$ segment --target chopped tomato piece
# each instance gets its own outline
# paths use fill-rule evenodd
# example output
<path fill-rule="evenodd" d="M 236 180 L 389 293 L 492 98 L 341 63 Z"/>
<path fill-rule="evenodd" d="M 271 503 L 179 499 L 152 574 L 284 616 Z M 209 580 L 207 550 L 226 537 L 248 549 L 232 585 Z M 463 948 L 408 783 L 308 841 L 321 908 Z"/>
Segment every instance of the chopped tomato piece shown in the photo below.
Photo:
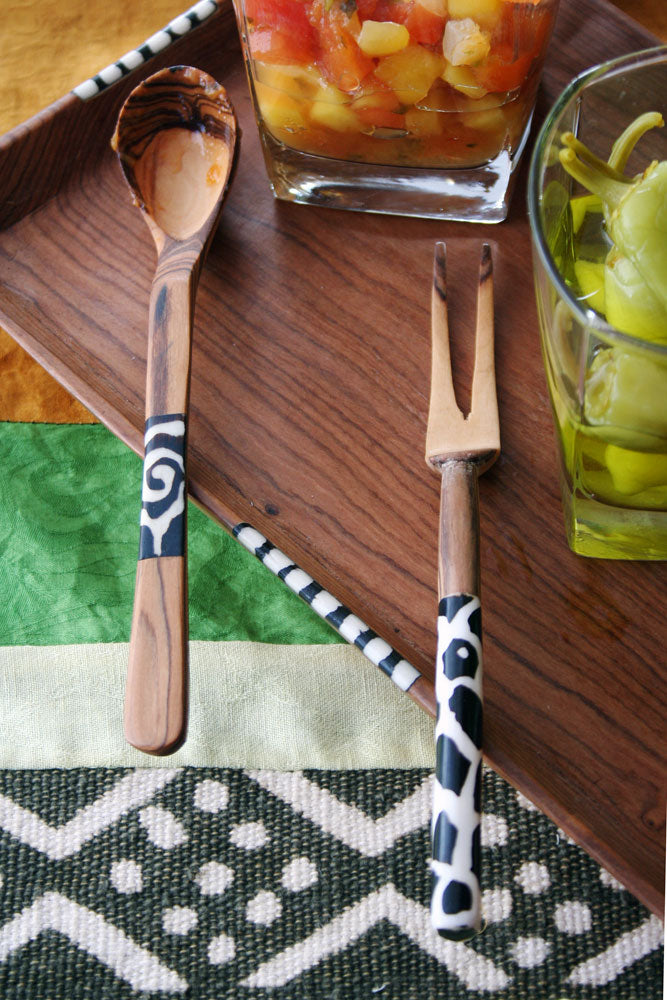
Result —
<path fill-rule="evenodd" d="M 519 57 L 515 61 L 505 62 L 498 54 L 491 54 L 480 67 L 474 68 L 474 73 L 479 84 L 487 90 L 496 93 L 516 90 L 523 84 L 528 75 L 534 57 L 530 53 Z"/>
<path fill-rule="evenodd" d="M 308 15 L 310 5 L 302 0 L 245 0 L 245 9 L 246 17 L 253 22 L 256 28 L 273 28 L 290 34 L 297 45 L 302 45 L 310 51 L 315 47 L 316 36 Z M 304 54 L 303 60 L 308 59 Z"/>
<path fill-rule="evenodd" d="M 397 23 L 403 23 L 404 14 L 407 3 L 402 2 L 402 0 L 376 0 L 374 19 L 380 21 L 393 21 Z"/>
<path fill-rule="evenodd" d="M 378 107 L 366 107 L 357 109 L 356 113 L 359 119 L 364 123 L 370 126 L 395 129 L 405 129 L 405 116 L 393 111 L 389 111 Z"/>
<path fill-rule="evenodd" d="M 369 19 L 378 19 L 375 14 L 378 0 L 357 0 L 356 5 L 356 10 L 359 17 L 362 22 Z"/>
<path fill-rule="evenodd" d="M 296 39 L 291 33 L 277 29 L 267 28 L 261 28 L 252 32 L 249 37 L 249 46 L 251 56 L 261 62 L 275 64 L 299 65 L 305 62 L 309 63 L 314 62 L 316 55 L 316 48 L 314 43 L 307 45 Z"/>
<path fill-rule="evenodd" d="M 492 49 L 494 53 L 499 54 L 504 62 L 508 63 L 520 56 L 527 54 L 535 57 L 543 51 L 547 34 L 551 29 L 553 22 L 548 11 L 540 10 L 519 12 L 509 3 L 503 3 L 500 20 L 492 38 Z"/>
<path fill-rule="evenodd" d="M 430 11 L 417 2 L 405 5 L 408 9 L 403 22 L 408 30 L 413 41 L 425 45 L 436 45 L 441 41 L 445 27 L 446 19 Z"/>
<path fill-rule="evenodd" d="M 391 21 L 405 25 L 409 32 L 413 42 L 425 45 L 438 45 L 441 41 L 443 35 L 446 19 L 434 13 L 415 0 L 375 0 L 375 6 L 372 19 L 380 21 Z M 357 2 L 358 15 L 363 19 Z"/>
<path fill-rule="evenodd" d="M 515 90 L 522 86 L 534 64 L 536 64 L 546 47 L 548 34 L 551 30 L 553 22 L 548 10 L 531 11 L 529 16 L 518 16 L 510 4 L 504 4 L 499 26 L 492 38 L 492 51 L 488 59 L 474 70 L 478 82 L 488 90 L 498 92 Z"/>
<path fill-rule="evenodd" d="M 349 29 L 349 19 L 340 8 L 332 7 L 327 11 L 322 0 L 313 0 L 310 18 L 319 40 L 320 49 L 318 57 L 318 63 L 327 79 L 342 90 L 348 93 L 357 89 L 361 83 L 374 69 L 374 62 L 362 52 Z"/>
<path fill-rule="evenodd" d="M 544 10 L 540 10 L 533 13 L 532 17 L 524 19 L 530 23 L 530 30 L 526 33 L 525 48 L 530 51 L 531 55 L 536 58 L 543 52 L 546 46 L 553 27 L 553 21 Z"/>

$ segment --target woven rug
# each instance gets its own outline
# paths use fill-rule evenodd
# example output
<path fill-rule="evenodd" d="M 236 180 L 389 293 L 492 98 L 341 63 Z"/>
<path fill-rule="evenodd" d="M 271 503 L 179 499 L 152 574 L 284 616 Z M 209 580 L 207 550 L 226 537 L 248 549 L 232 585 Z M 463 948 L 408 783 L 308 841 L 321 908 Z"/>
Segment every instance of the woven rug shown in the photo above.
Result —
<path fill-rule="evenodd" d="M 59 1000 L 186 996 L 202 1000 L 245 997 L 306 998 L 534 998 L 587 997 L 637 1000 L 659 996 L 661 923 L 491 771 L 485 773 L 486 810 L 483 837 L 485 931 L 468 945 L 443 941 L 429 927 L 428 823 L 430 774 L 426 769 L 281 772 L 210 768 L 129 770 L 101 769 L 1 771 L 0 995 L 7 1000 Z"/>

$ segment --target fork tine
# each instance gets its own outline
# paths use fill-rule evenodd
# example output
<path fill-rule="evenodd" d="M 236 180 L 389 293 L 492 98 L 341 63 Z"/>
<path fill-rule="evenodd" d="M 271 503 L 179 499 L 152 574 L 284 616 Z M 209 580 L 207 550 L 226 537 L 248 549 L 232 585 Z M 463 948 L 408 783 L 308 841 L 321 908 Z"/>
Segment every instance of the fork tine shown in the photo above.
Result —
<path fill-rule="evenodd" d="M 431 307 L 432 349 L 431 372 L 431 391 L 426 440 L 426 461 L 435 460 L 442 451 L 442 427 L 449 425 L 452 420 L 463 418 L 456 401 L 451 364 L 448 321 L 446 267 L 446 246 L 444 242 L 435 242 Z"/>
<path fill-rule="evenodd" d="M 449 336 L 447 299 L 446 256 L 446 244 L 438 241 L 435 245 L 432 297 L 432 326 L 433 348 L 433 365 L 437 367 L 440 387 L 447 401 L 447 405 L 458 408 L 456 403 L 451 364 Z"/>
<path fill-rule="evenodd" d="M 490 422 L 498 423 L 494 352 L 493 266 L 489 244 L 483 244 L 480 264 L 476 328 L 475 359 L 471 397 L 471 413 Z"/>
<path fill-rule="evenodd" d="M 469 413 L 465 418 L 456 401 L 451 361 L 448 325 L 444 243 L 436 243 L 432 292 L 432 344 L 431 393 L 426 438 L 426 462 L 433 469 L 441 469 L 444 461 L 452 459 L 475 459 L 480 474 L 493 463 L 500 450 L 500 436 L 495 377 L 494 349 L 493 278 L 491 251 L 488 244 L 483 244 L 479 273 L 475 346 L 475 360 Z"/>

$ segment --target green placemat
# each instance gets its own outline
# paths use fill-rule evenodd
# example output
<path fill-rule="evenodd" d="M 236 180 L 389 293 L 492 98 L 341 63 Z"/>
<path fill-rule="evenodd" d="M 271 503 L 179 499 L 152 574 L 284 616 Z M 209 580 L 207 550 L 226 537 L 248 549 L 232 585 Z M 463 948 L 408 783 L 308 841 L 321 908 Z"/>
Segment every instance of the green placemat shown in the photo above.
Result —
<path fill-rule="evenodd" d="M 139 539 L 141 463 L 138 457 L 100 425 L 86 426 L 0 423 L 0 453 L 2 460 L 0 491 L 0 645 L 116 642 L 129 640 Z M 342 643 L 340 636 L 199 509 L 190 503 L 188 548 L 190 637 L 197 640 L 249 640 L 276 643 Z"/>

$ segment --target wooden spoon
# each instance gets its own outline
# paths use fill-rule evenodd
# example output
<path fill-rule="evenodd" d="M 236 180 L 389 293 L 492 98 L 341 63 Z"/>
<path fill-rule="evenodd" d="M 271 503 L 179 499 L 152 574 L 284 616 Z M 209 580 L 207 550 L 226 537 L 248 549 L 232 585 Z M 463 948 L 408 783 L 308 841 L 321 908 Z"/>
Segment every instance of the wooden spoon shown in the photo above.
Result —
<path fill-rule="evenodd" d="M 234 114 L 224 89 L 208 75 L 189 66 L 164 69 L 145 80 L 130 94 L 122 108 L 112 142 L 133 195 L 153 237 L 157 251 L 157 265 L 150 296 L 145 415 L 146 423 L 139 558 L 137 570 L 125 703 L 124 729 L 127 742 L 147 753 L 161 755 L 173 752 L 184 742 L 187 725 L 188 675 L 188 639 L 186 533 L 187 487 L 186 452 L 193 311 L 199 273 L 223 205 L 235 158 L 237 130 Z"/>

